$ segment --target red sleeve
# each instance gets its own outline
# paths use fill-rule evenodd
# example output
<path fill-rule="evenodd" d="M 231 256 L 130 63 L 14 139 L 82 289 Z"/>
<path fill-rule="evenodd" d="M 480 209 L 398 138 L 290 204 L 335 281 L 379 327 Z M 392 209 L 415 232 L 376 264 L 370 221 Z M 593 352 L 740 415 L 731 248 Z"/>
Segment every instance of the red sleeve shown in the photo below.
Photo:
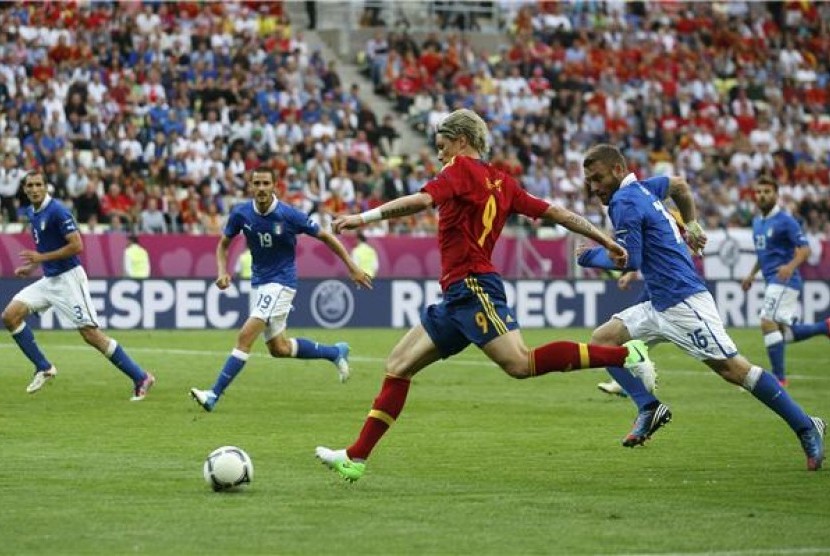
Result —
<path fill-rule="evenodd" d="M 462 194 L 464 187 L 469 185 L 470 180 L 465 179 L 466 175 L 461 163 L 453 159 L 441 171 L 435 178 L 429 181 L 422 187 L 421 191 L 428 194 L 432 197 L 434 206 L 439 206 L 451 198 Z"/>
<path fill-rule="evenodd" d="M 514 179 L 510 178 L 511 181 L 516 190 L 516 193 L 513 198 L 512 211 L 532 218 L 538 218 L 550 207 L 549 203 L 530 194 L 518 185 Z"/>

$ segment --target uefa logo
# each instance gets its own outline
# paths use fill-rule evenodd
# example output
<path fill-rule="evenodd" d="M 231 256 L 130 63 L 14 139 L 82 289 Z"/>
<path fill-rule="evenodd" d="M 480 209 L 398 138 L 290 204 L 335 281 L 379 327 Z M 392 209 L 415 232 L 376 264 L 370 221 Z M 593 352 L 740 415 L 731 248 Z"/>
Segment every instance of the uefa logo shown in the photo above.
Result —
<path fill-rule="evenodd" d="M 354 299 L 351 290 L 343 282 L 335 280 L 326 280 L 317 285 L 311 294 L 310 305 L 312 315 L 317 324 L 325 328 L 338 328 L 349 322 L 354 312 Z"/>

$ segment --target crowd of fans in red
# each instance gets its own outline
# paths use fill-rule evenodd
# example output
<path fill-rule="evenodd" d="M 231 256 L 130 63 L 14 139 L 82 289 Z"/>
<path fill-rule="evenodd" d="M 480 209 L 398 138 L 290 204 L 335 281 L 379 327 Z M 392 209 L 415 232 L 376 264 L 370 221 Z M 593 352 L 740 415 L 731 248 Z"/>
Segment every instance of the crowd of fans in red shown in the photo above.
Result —
<path fill-rule="evenodd" d="M 501 6 L 514 12 L 508 19 L 509 46 L 495 50 L 476 49 L 459 31 L 441 39 L 432 34 L 418 45 L 405 30 L 376 34 L 366 46 L 367 70 L 377 87 L 396 99 L 398 109 L 428 134 L 448 111 L 465 106 L 485 114 L 492 130 L 493 160 L 518 178 L 536 195 L 556 200 L 602 223 L 604 216 L 600 205 L 585 198 L 581 174 L 581 153 L 593 142 L 606 141 L 622 147 L 637 175 L 683 174 L 689 179 L 709 227 L 747 225 L 753 212 L 750 185 L 759 174 L 770 174 L 780 182 L 782 199 L 794 213 L 801 216 L 809 233 L 830 237 L 830 189 L 830 4 L 807 2 L 505 2 Z"/>
<path fill-rule="evenodd" d="M 70 203 L 84 226 L 150 232 L 220 233 L 224 213 L 245 197 L 244 173 L 263 164 L 277 169 L 282 197 L 324 221 L 333 213 L 364 210 L 417 189 L 437 171 L 435 158 L 428 151 L 395 155 L 396 124 L 403 118 L 426 134 L 452 109 L 469 106 L 483 114 L 491 127 L 492 161 L 520 179 L 532 193 L 561 203 L 602 223 L 604 214 L 598 203 L 585 197 L 581 176 L 581 154 L 588 144 L 603 140 L 621 145 L 638 175 L 684 174 L 692 184 L 708 226 L 746 225 L 752 212 L 749 184 L 763 172 L 779 180 L 782 197 L 812 235 L 830 235 L 830 74 L 830 4 L 802 2 L 547 2 L 506 0 L 498 4 L 506 20 L 496 48 L 478 49 L 454 29 L 416 41 L 405 29 L 378 31 L 366 46 L 365 65 L 375 87 L 393 99 L 399 115 L 381 117 L 361 100 L 360 86 L 342 84 L 335 63 L 308 49 L 301 31 L 291 26 L 280 2 L 134 3 L 17 2 L 0 4 L 0 144 L 4 157 L 0 174 L 3 221 L 16 223 L 24 199 L 17 185 L 25 169 L 43 168 L 57 196 Z M 436 226 L 432 216 L 402 222 L 388 232 L 431 233 Z"/>

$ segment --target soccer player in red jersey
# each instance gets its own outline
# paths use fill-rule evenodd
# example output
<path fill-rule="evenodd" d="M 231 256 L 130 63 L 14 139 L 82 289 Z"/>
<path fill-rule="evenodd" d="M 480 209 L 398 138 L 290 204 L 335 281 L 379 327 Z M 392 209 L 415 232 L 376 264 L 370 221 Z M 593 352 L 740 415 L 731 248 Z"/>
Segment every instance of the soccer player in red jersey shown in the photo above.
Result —
<path fill-rule="evenodd" d="M 503 284 L 491 260 L 492 251 L 510 214 L 520 214 L 535 218 L 543 217 L 591 239 L 606 248 L 610 257 L 622 268 L 627 262 L 627 251 L 581 216 L 531 196 L 514 179 L 481 159 L 486 150 L 487 126 L 475 112 L 464 109 L 453 112 L 439 125 L 436 135 L 438 158 L 444 166 L 441 172 L 417 193 L 396 199 L 361 214 L 338 217 L 333 223 L 333 232 L 358 228 L 370 222 L 414 214 L 435 205 L 439 212 L 439 240 L 442 264 L 441 286 L 444 300 L 425 309 L 420 324 L 409 330 L 393 349 L 386 362 L 386 377 L 357 440 L 346 449 L 316 448 L 316 457 L 348 481 L 358 480 L 365 472 L 365 461 L 376 444 L 402 411 L 412 377 L 430 364 L 458 353 L 473 343 L 511 377 L 525 379 L 552 372 L 614 365 L 627 367 L 638 376 L 654 372 L 644 343 L 635 341 L 622 346 L 600 346 L 562 341 L 531 349 L 525 345 L 515 316 L 507 304 Z"/>

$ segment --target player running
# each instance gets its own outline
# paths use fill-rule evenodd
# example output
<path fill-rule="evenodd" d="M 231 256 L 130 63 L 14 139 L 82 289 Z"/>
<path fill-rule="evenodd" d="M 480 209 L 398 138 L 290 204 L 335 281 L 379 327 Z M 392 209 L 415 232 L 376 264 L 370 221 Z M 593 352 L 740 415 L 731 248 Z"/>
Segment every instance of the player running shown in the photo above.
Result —
<path fill-rule="evenodd" d="M 657 177 L 639 181 L 628 169 L 624 157 L 615 146 L 600 143 L 588 150 L 583 162 L 586 185 L 607 205 L 617 241 L 626 246 L 629 253 L 627 270 L 640 269 L 650 298 L 617 314 L 595 331 L 591 340 L 598 343 L 620 345 L 634 338 L 650 343 L 671 342 L 696 359 L 701 360 L 727 381 L 742 386 L 783 419 L 797 435 L 807 458 L 807 470 L 819 470 L 824 458 L 825 421 L 807 415 L 781 386 L 775 377 L 738 354 L 736 346 L 726 332 L 712 297 L 695 269 L 684 239 L 662 201 L 670 195 L 686 223 L 687 241 L 694 252 L 706 244 L 706 235 L 696 220 L 696 211 L 690 188 L 682 177 Z M 669 409 L 646 390 L 640 380 L 622 386 L 638 405 L 639 415 L 624 445 L 633 446 L 641 444 L 672 418 Z M 600 247 L 583 251 L 579 258 L 580 265 L 598 268 L 614 268 L 615 264 Z"/>
<path fill-rule="evenodd" d="M 773 373 L 783 386 L 788 385 L 785 370 L 785 344 L 802 341 L 818 335 L 830 336 L 830 318 L 816 324 L 796 324 L 798 297 L 803 283 L 798 268 L 811 255 L 807 240 L 795 218 L 778 205 L 778 184 L 771 177 L 760 177 L 753 187 L 754 201 L 760 212 L 753 220 L 752 227 L 757 259 L 750 273 L 741 282 L 744 292 L 749 290 L 758 271 L 762 271 L 766 286 L 763 305 L 760 312 L 762 333 Z"/>
<path fill-rule="evenodd" d="M 354 481 L 362 477 L 366 468 L 366 460 L 377 443 L 403 410 L 412 377 L 422 369 L 439 360 L 453 356 L 473 343 L 510 376 L 521 379 L 541 376 L 549 372 L 608 366 L 627 366 L 644 375 L 653 371 L 643 342 L 633 341 L 622 347 L 604 347 L 572 342 L 553 342 L 534 349 L 526 347 L 513 311 L 507 305 L 503 284 L 491 260 L 492 251 L 510 214 L 520 214 L 535 218 L 545 217 L 575 232 L 594 239 L 608 250 L 606 256 L 620 266 L 626 265 L 627 251 L 581 216 L 531 196 L 512 178 L 481 159 L 486 149 L 487 126 L 475 112 L 466 109 L 453 112 L 438 126 L 436 137 L 438 157 L 444 167 L 437 177 L 427 183 L 420 192 L 394 200 L 362 214 L 339 217 L 332 226 L 335 231 L 358 228 L 370 222 L 414 214 L 434 206 L 438 208 L 440 218 L 438 236 L 442 265 L 441 285 L 444 300 L 426 308 L 421 316 L 421 324 L 410 329 L 393 349 L 386 362 L 384 382 L 356 441 L 346 449 L 335 450 L 317 446 L 316 457 L 347 480 Z"/>
<path fill-rule="evenodd" d="M 22 177 L 22 188 L 31 204 L 25 211 L 37 250 L 24 250 L 19 254 L 24 264 L 14 270 L 17 277 L 27 277 L 38 264 L 42 264 L 44 276 L 15 295 L 2 314 L 4 324 L 23 353 L 35 365 L 35 375 L 25 391 L 34 394 L 57 376 L 57 369 L 46 358 L 37 344 L 32 331 L 25 323 L 25 318 L 32 313 L 43 311 L 51 307 L 76 327 L 85 341 L 106 356 L 114 365 L 131 379 L 133 385 L 131 401 L 142 401 L 155 382 L 154 376 L 140 368 L 116 341 L 103 333 L 97 322 L 97 315 L 90 296 L 88 280 L 79 257 L 83 249 L 83 241 L 74 219 L 65 206 L 47 193 L 45 174 L 35 170 Z"/>
<path fill-rule="evenodd" d="M 349 270 L 350 278 L 359 286 L 371 288 L 371 277 L 357 266 L 337 238 L 309 219 L 307 215 L 278 200 L 275 193 L 275 176 L 271 169 L 257 169 L 250 172 L 249 183 L 253 196 L 252 201 L 239 204 L 232 210 L 217 248 L 218 288 L 223 290 L 229 287 L 232 280 L 227 268 L 228 249 L 236 235 L 243 233 L 252 256 L 252 269 L 250 303 L 250 315 L 239 332 L 236 345 L 220 371 L 212 388 L 208 390 L 190 389 L 191 397 L 205 410 L 210 412 L 233 380 L 241 372 L 249 357 L 252 346 L 257 336 L 262 335 L 272 357 L 291 357 L 301 359 L 327 359 L 335 365 L 341 382 L 348 380 L 350 371 L 348 362 L 349 346 L 345 341 L 328 346 L 305 338 L 288 338 L 286 332 L 287 322 L 297 287 L 296 258 L 297 235 L 307 234 L 325 243 L 343 262 Z"/>

